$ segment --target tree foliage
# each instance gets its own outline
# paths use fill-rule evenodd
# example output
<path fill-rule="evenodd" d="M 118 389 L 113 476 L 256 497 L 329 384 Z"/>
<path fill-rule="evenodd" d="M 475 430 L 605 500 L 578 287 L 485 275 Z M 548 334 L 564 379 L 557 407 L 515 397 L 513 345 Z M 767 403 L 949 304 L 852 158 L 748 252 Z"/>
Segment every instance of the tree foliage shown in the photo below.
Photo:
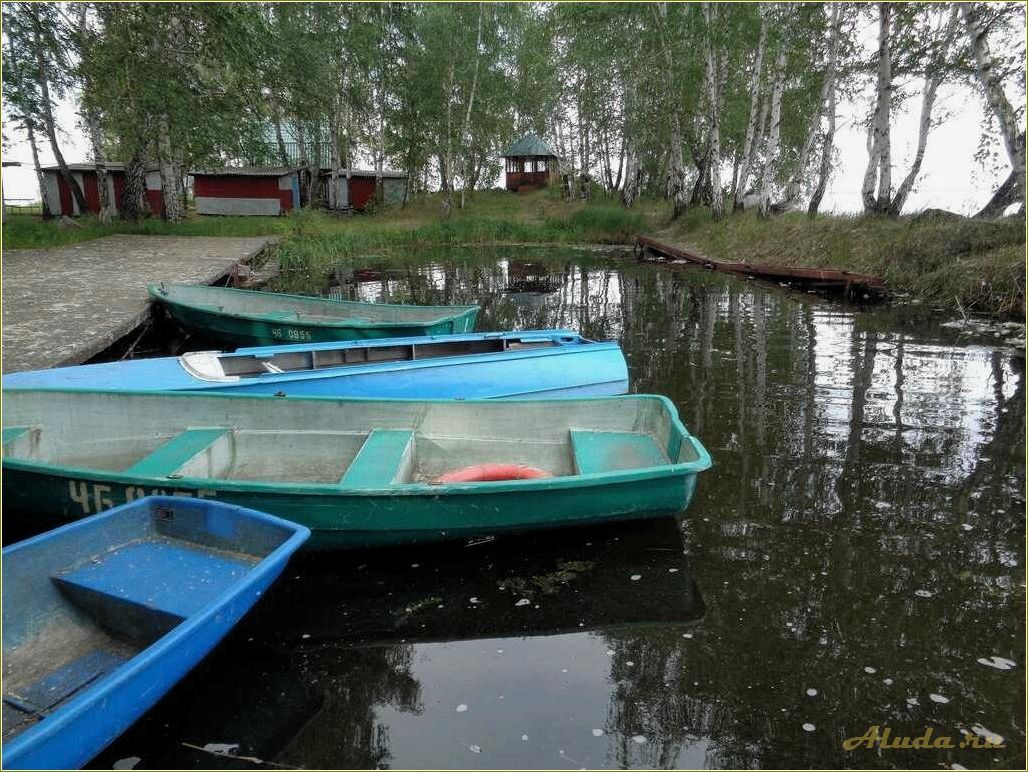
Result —
<path fill-rule="evenodd" d="M 679 215 L 689 206 L 711 204 L 716 213 L 754 206 L 769 215 L 811 199 L 815 213 L 832 168 L 836 103 L 883 87 L 889 93 L 868 112 L 871 192 L 864 197 L 873 210 L 895 215 L 918 178 L 919 158 L 897 187 L 892 184 L 887 128 L 904 103 L 948 82 L 974 86 L 992 112 L 983 147 L 999 149 L 1024 119 L 1024 41 L 1013 34 L 1024 21 L 1019 3 L 966 4 L 991 41 L 990 80 L 983 82 L 972 39 L 944 21 L 955 18 L 951 4 L 767 3 L 763 4 L 595 3 L 125 3 L 86 4 L 5 3 L 4 82 L 6 118 L 57 147 L 62 139 L 46 118 L 62 95 L 74 92 L 107 158 L 129 161 L 136 169 L 158 164 L 166 181 L 165 216 L 177 217 L 174 195 L 188 169 L 229 164 L 306 166 L 311 200 L 318 198 L 318 169 L 330 168 L 334 178 L 357 166 L 406 171 L 410 190 L 442 188 L 445 210 L 499 179 L 501 151 L 526 131 L 546 136 L 556 151 L 569 195 L 619 195 L 629 207 L 639 195 L 668 197 Z M 934 93 L 923 104 L 921 155 L 930 129 L 946 118 L 933 109 Z M 872 38 L 887 6 L 889 62 L 884 63 Z M 1013 107 L 997 108 L 1004 88 Z"/>

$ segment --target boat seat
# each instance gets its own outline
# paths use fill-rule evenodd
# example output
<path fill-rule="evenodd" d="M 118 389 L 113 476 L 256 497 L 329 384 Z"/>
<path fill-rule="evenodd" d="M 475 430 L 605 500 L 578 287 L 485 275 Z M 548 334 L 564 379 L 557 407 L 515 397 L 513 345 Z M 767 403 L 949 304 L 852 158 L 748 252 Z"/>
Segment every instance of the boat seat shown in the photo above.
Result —
<path fill-rule="evenodd" d="M 203 429 L 188 429 L 173 437 L 144 458 L 140 459 L 123 471 L 127 474 L 157 477 L 166 477 L 172 474 L 192 458 L 209 447 L 219 438 L 230 431 L 226 428 L 205 428 Z"/>
<path fill-rule="evenodd" d="M 202 609 L 250 571 L 253 563 L 227 554 L 162 540 L 131 543 L 89 561 L 70 572 L 51 577 L 64 594 L 108 628 L 136 638 L 152 638 L 163 634 L 186 618 Z"/>
<path fill-rule="evenodd" d="M 31 457 L 34 446 L 38 440 L 40 432 L 39 427 L 23 426 L 2 427 L 2 454 L 7 457 Z"/>
<path fill-rule="evenodd" d="M 581 430 L 570 430 L 570 438 L 577 474 L 588 474 L 660 466 L 668 463 L 668 457 L 649 434 L 625 432 L 604 432 Z"/>
<path fill-rule="evenodd" d="M 412 459 L 411 447 L 414 434 L 411 430 L 386 430 L 376 429 L 370 433 L 340 481 L 340 485 L 367 488 L 381 488 L 400 482 L 409 470 Z"/>
<path fill-rule="evenodd" d="M 3 427 L 2 432 L 2 444 L 5 446 L 13 442 L 27 434 L 30 430 L 30 427 Z"/>
<path fill-rule="evenodd" d="M 20 730 L 24 725 L 45 717 L 54 709 L 81 690 L 127 661 L 127 657 L 104 650 L 98 649 L 86 653 L 69 662 L 29 684 L 3 692 L 2 726 L 4 738 Z M 15 676 L 19 673 L 8 673 L 7 678 Z"/>

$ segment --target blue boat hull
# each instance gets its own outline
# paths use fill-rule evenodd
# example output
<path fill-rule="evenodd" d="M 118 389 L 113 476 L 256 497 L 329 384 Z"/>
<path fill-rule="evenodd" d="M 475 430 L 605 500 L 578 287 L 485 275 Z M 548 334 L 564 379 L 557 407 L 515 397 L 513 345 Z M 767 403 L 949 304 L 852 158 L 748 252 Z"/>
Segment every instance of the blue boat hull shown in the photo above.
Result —
<path fill-rule="evenodd" d="M 252 510 L 196 499 L 152 497 L 127 504 L 3 549 L 4 734 L 17 731 L 3 746 L 4 769 L 54 769 L 82 767 L 150 708 L 213 648 L 265 592 L 309 534 L 308 529 Z M 54 699 L 58 702 L 43 712 L 40 701 Z M 27 661 L 35 665 L 22 671 L 17 664 Z"/>
<path fill-rule="evenodd" d="M 290 353 L 305 354 L 321 351 L 370 350 L 445 342 L 453 344 L 505 339 L 565 341 L 551 347 L 516 349 L 487 353 L 359 364 L 313 370 L 262 374 L 226 382 L 200 379 L 186 370 L 175 356 L 5 374 L 3 387 L 122 390 L 209 391 L 242 394 L 278 394 L 305 396 L 435 399 L 457 399 L 623 395 L 629 390 L 628 372 L 624 356 L 616 343 L 585 341 L 573 332 L 553 330 L 512 333 L 496 333 L 385 339 L 373 341 L 237 349 L 235 356 L 268 357 Z"/>

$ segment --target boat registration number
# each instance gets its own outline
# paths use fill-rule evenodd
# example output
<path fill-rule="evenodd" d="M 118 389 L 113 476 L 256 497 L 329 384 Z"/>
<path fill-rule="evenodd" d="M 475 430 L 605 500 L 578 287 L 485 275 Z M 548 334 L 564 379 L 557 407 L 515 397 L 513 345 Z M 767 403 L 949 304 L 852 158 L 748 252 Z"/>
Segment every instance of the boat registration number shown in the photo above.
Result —
<path fill-rule="evenodd" d="M 282 328 L 274 327 L 270 329 L 271 336 L 276 339 L 303 342 L 309 342 L 313 341 L 313 334 L 306 330 L 291 328 Z"/>
<path fill-rule="evenodd" d="M 215 492 L 207 489 L 189 490 L 157 489 L 148 489 L 138 486 L 114 486 L 98 483 L 69 480 L 69 492 L 71 501 L 78 504 L 85 515 L 98 513 L 119 504 L 131 502 L 150 495 L 208 498 L 215 498 Z"/>

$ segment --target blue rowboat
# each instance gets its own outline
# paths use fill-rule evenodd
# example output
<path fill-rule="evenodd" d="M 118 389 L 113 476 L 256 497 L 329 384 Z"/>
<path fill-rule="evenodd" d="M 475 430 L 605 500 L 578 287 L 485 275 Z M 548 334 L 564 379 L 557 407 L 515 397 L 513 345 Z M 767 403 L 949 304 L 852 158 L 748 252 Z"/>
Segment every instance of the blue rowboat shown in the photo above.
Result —
<path fill-rule="evenodd" d="M 5 548 L 2 561 L 3 725 L 2 766 L 6 769 L 56 769 L 81 767 L 123 732 L 203 658 L 256 602 L 309 535 L 309 529 L 259 512 L 217 502 L 175 497 L 152 497 L 140 499 Z"/>
<path fill-rule="evenodd" d="M 401 397 L 422 399 L 584 396 L 620 395 L 628 391 L 627 365 L 617 342 L 594 342 L 565 329 L 416 337 L 239 349 L 233 353 L 197 352 L 175 357 L 134 360 L 6 374 L 2 377 L 4 388 L 52 388 L 69 389 L 190 391 L 354 397 Z"/>

